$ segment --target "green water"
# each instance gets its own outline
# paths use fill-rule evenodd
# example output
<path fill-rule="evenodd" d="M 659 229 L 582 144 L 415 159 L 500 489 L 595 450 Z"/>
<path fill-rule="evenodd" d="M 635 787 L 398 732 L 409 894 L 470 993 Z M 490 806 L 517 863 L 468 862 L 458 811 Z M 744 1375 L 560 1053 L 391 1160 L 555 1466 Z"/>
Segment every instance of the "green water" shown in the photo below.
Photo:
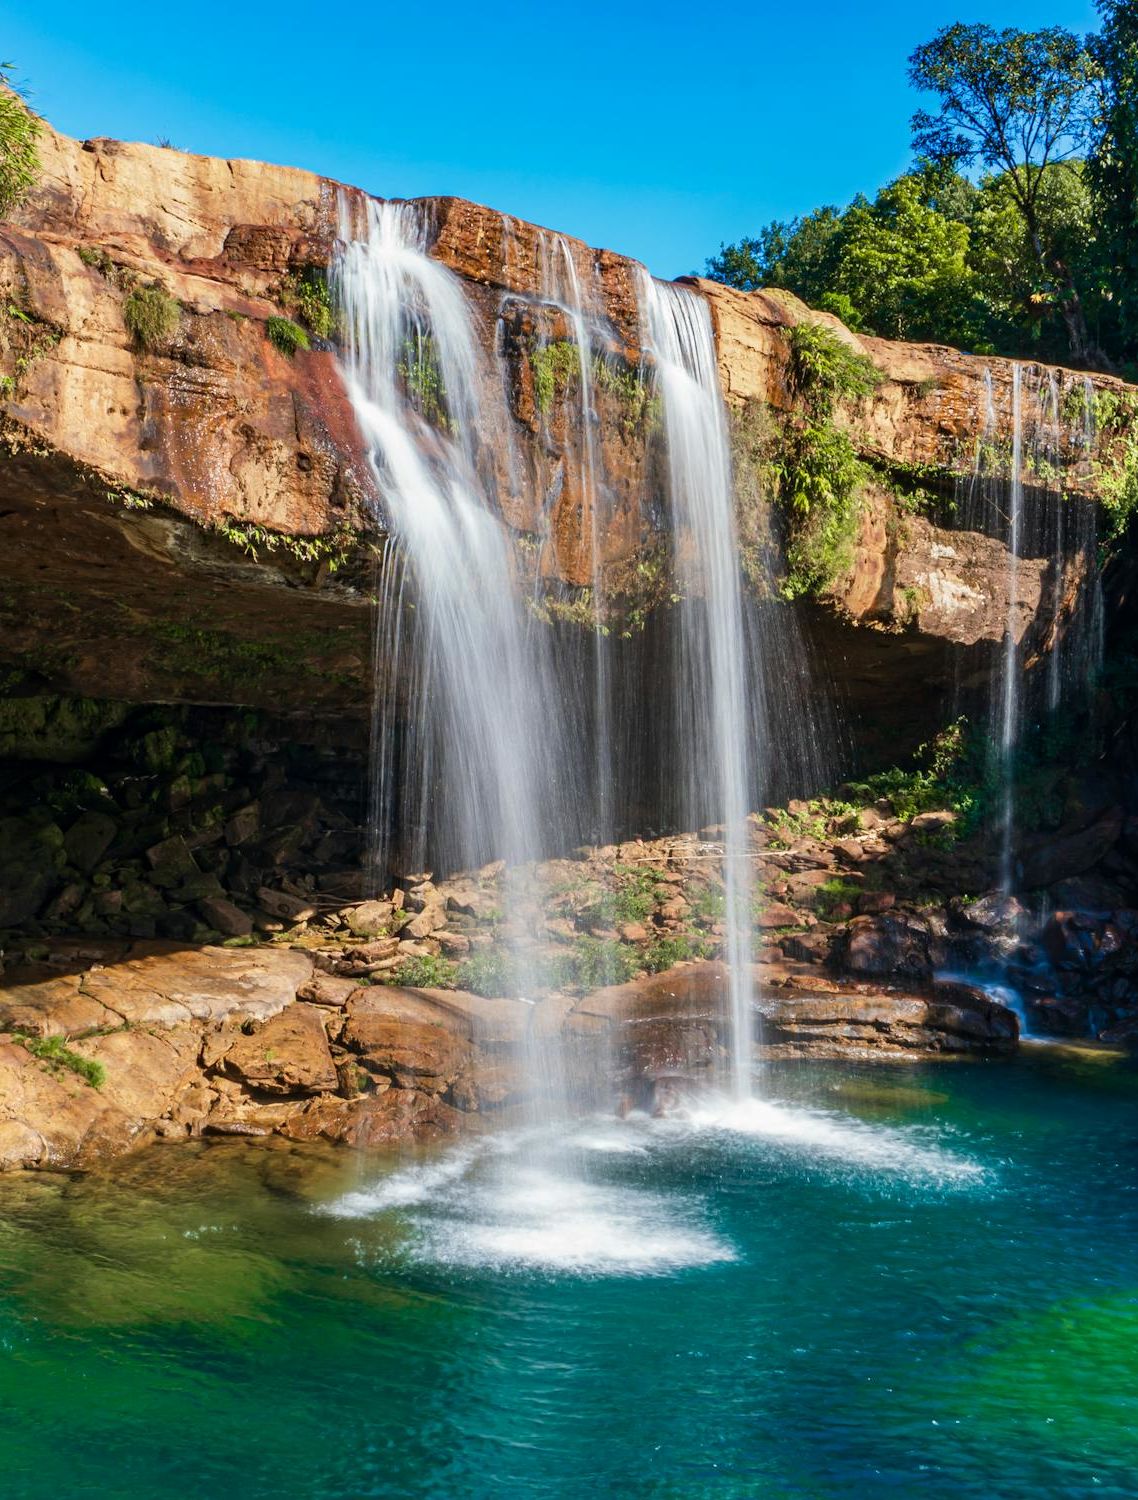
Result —
<path fill-rule="evenodd" d="M 766 1080 L 771 1105 L 717 1122 L 712 1108 L 689 1122 L 588 1122 L 555 1142 L 520 1137 L 394 1162 L 247 1142 L 153 1149 L 100 1175 L 0 1180 L 0 1493 L 4 1496 L 289 1496 L 796 1497 L 867 1496 L 1138 1496 L 1138 1082 L 1132 1065 L 1103 1056 L 1044 1051 L 1014 1064 L 915 1070 L 785 1067 Z"/>

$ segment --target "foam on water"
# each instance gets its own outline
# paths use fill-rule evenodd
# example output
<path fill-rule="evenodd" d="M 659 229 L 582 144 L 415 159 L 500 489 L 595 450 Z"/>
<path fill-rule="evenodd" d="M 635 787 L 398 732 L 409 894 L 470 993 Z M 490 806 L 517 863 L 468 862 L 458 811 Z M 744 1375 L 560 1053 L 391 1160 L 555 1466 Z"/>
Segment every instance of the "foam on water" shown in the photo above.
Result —
<path fill-rule="evenodd" d="M 742 1101 L 726 1100 L 703 1100 L 690 1114 L 697 1129 L 723 1132 L 765 1141 L 825 1165 L 836 1165 L 886 1177 L 899 1177 L 917 1185 L 948 1186 L 975 1183 L 986 1175 L 980 1163 L 935 1144 L 925 1144 L 914 1130 L 871 1124 L 844 1114 L 754 1099 Z"/>
<path fill-rule="evenodd" d="M 654 1275 L 736 1259 L 735 1248 L 702 1224 L 698 1210 L 690 1203 L 642 1189 L 593 1183 L 553 1167 L 546 1169 L 533 1167 L 497 1176 L 447 1206 L 453 1211 L 422 1223 L 410 1254 L 416 1260 L 459 1267 L 541 1271 L 593 1276 Z"/>
<path fill-rule="evenodd" d="M 767 1166 L 782 1157 L 793 1171 L 820 1169 L 884 1187 L 899 1180 L 920 1189 L 957 1190 L 978 1184 L 986 1175 L 979 1163 L 921 1138 L 916 1129 L 870 1124 L 842 1114 L 765 1101 L 702 1094 L 672 1118 L 588 1119 L 562 1129 L 513 1131 L 456 1147 L 435 1161 L 398 1170 L 369 1187 L 349 1192 L 320 1210 L 330 1216 L 354 1220 L 381 1219 L 393 1213 L 406 1234 L 398 1255 L 415 1263 L 464 1269 L 595 1277 L 660 1275 L 737 1260 L 737 1248 L 712 1226 L 708 1204 L 690 1192 L 644 1184 L 643 1174 L 659 1169 L 661 1176 L 695 1147 L 720 1151 L 746 1170 L 746 1154 L 761 1146 Z M 597 1180 L 606 1171 L 622 1180 Z M 629 1170 L 641 1175 L 641 1181 L 628 1181 Z"/>
<path fill-rule="evenodd" d="M 436 1161 L 400 1169 L 368 1188 L 348 1192 L 329 1204 L 320 1206 L 319 1211 L 336 1218 L 371 1218 L 389 1209 L 405 1208 L 430 1202 L 468 1173 L 477 1153 L 474 1147 L 456 1147 Z"/>

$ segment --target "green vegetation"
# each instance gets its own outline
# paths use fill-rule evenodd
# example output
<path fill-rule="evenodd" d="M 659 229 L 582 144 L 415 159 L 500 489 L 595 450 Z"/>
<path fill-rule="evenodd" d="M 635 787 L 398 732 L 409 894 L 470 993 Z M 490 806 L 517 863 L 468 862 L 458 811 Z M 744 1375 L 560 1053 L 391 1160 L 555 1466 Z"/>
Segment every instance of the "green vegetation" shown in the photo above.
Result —
<path fill-rule="evenodd" d="M 944 27 L 910 57 L 910 81 L 933 103 L 913 116 L 913 168 L 869 197 L 860 194 L 844 208 L 826 205 L 788 222 L 773 222 L 708 259 L 707 274 L 744 289 L 785 287 L 816 307 L 837 313 L 851 328 L 888 337 L 942 340 L 972 351 L 1125 369 L 1138 362 L 1138 247 L 1133 206 L 1138 193 L 1138 16 L 1130 0 L 1097 0 L 1103 23 L 1101 35 L 1082 38 L 1055 26 L 1029 31 L 957 24 Z"/>
<path fill-rule="evenodd" d="M 551 409 L 556 394 L 566 388 L 572 380 L 580 378 L 580 353 L 575 342 L 565 340 L 553 340 L 547 343 L 535 343 L 530 353 L 535 405 L 543 416 Z"/>
<path fill-rule="evenodd" d="M 814 902 L 819 915 L 828 920 L 835 916 L 839 907 L 851 905 L 860 892 L 860 886 L 855 882 L 838 877 L 832 877 L 816 888 Z"/>
<path fill-rule="evenodd" d="M 862 399 L 874 390 L 881 377 L 870 360 L 849 347 L 831 328 L 803 322 L 790 330 L 790 379 L 798 401 L 795 414 L 787 418 L 774 448 L 772 468 L 785 527 L 786 575 L 781 587 L 786 597 L 825 592 L 850 567 L 859 526 L 860 489 L 868 473 L 847 433 L 834 423 L 834 410 L 839 404 Z"/>
<path fill-rule="evenodd" d="M 553 957 L 551 965 L 551 982 L 558 988 L 588 992 L 610 984 L 627 982 L 644 966 L 639 951 L 631 944 L 610 939 L 601 939 L 582 935 L 569 947 L 558 951 Z"/>
<path fill-rule="evenodd" d="M 326 274 L 321 267 L 310 266 L 298 273 L 291 273 L 285 278 L 280 295 L 281 304 L 305 329 L 322 339 L 332 338 L 335 328 L 335 317 Z"/>
<path fill-rule="evenodd" d="M 640 958 L 640 966 L 650 973 L 661 972 L 680 962 L 708 957 L 712 951 L 712 947 L 704 938 L 691 934 L 682 933 L 660 936 L 647 946 Z"/>
<path fill-rule="evenodd" d="M 626 437 L 631 437 L 640 432 L 651 432 L 660 426 L 662 419 L 662 402 L 640 368 L 631 368 L 624 364 L 609 360 L 599 354 L 594 356 L 591 366 L 592 378 L 597 389 L 615 396 L 621 407 L 620 427 Z"/>
<path fill-rule="evenodd" d="M 1138 504 L 1138 398 L 1128 392 L 1102 391 L 1095 396 L 1094 422 L 1100 441 L 1100 448 L 1110 456 L 1095 462 L 1095 474 L 1100 497 L 1111 512 L 1113 528 L 1116 535 L 1121 533 Z"/>
<path fill-rule="evenodd" d="M 287 318 L 271 315 L 266 321 L 266 333 L 269 340 L 277 350 L 287 357 L 292 358 L 298 350 L 308 350 L 310 346 L 308 335 L 301 326 Z"/>
<path fill-rule="evenodd" d="M 405 986 L 423 988 L 454 988 L 460 967 L 454 962 L 432 954 L 403 959 L 391 972 L 388 982 Z"/>
<path fill-rule="evenodd" d="M 279 550 L 287 553 L 298 562 L 309 563 L 327 562 L 330 572 L 336 572 L 346 561 L 359 542 L 359 535 L 346 524 L 331 536 L 292 536 L 270 530 L 255 523 L 219 521 L 215 528 L 225 539 L 256 559 L 262 551 L 273 553 Z"/>
<path fill-rule="evenodd" d="M 509 954 L 494 945 L 476 949 L 457 967 L 456 982 L 458 987 L 489 998 L 513 995 L 516 991 L 517 981 Z"/>
<path fill-rule="evenodd" d="M 526 603 L 528 611 L 545 624 L 560 622 L 607 636 L 610 628 L 598 619 L 594 593 L 590 587 L 575 589 L 572 598 L 557 597 L 549 595 L 539 600 L 527 598 Z"/>
<path fill-rule="evenodd" d="M 105 1068 L 101 1063 L 85 1057 L 69 1048 L 62 1036 L 35 1037 L 20 1031 L 13 1031 L 12 1040 L 21 1045 L 33 1056 L 45 1064 L 49 1071 L 56 1074 L 65 1071 L 71 1072 L 94 1088 L 101 1088 L 106 1078 Z"/>
<path fill-rule="evenodd" d="M 109 279 L 117 273 L 117 267 L 105 248 L 98 246 L 82 245 L 78 247 L 77 254 L 84 265 L 96 270 L 105 277 Z"/>
<path fill-rule="evenodd" d="M 146 350 L 152 350 L 168 341 L 178 327 L 181 305 L 156 282 L 143 286 L 136 286 L 127 294 L 122 307 L 124 323 L 138 346 Z"/>
<path fill-rule="evenodd" d="M 406 394 L 424 420 L 433 426 L 446 430 L 450 425 L 447 404 L 447 394 L 434 341 L 430 335 L 419 334 L 404 340 L 402 357 L 398 365 L 398 372 L 403 382 Z"/>
<path fill-rule="evenodd" d="M 779 809 L 767 816 L 768 827 L 772 830 L 768 846 L 774 849 L 787 849 L 803 839 L 822 841 L 834 833 L 856 833 L 860 826 L 860 810 L 853 802 L 827 797 L 820 797 L 809 801 L 796 810 Z"/>
<path fill-rule="evenodd" d="M 19 204 L 38 178 L 40 165 L 37 143 L 41 127 L 38 119 L 29 109 L 11 80 L 12 63 L 0 63 L 0 215 L 6 214 Z"/>
<path fill-rule="evenodd" d="M 595 899 L 580 911 L 581 918 L 590 925 L 611 927 L 620 924 L 644 922 L 655 909 L 659 884 L 657 876 L 650 870 L 626 870 L 615 873 L 613 889 L 598 892 Z"/>
<path fill-rule="evenodd" d="M 688 893 L 688 897 L 693 915 L 697 921 L 709 926 L 724 920 L 726 913 L 726 896 L 723 887 L 708 884 Z"/>
<path fill-rule="evenodd" d="M 956 814 L 955 836 L 960 837 L 972 832 L 982 820 L 987 801 L 983 770 L 978 768 L 978 753 L 967 737 L 967 720 L 962 716 L 917 750 L 914 767 L 909 769 L 893 768 L 851 785 L 851 792 L 866 803 L 882 798 L 889 800 L 897 817 L 907 822 L 923 812 L 947 810 Z"/>

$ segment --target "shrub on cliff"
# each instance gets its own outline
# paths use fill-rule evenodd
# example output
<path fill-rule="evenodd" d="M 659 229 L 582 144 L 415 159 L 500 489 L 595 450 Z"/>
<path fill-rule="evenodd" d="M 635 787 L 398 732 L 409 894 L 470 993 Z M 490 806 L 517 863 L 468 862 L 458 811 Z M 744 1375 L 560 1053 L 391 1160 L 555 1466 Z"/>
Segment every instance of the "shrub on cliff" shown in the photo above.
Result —
<path fill-rule="evenodd" d="M 837 334 L 825 326 L 803 323 L 790 330 L 790 380 L 796 399 L 796 413 L 786 421 L 771 461 L 785 527 L 786 575 L 781 589 L 786 597 L 825 592 L 850 565 L 859 525 L 861 486 L 867 473 L 848 434 L 833 423 L 834 410 L 840 403 L 860 400 L 872 393 L 881 377 L 871 361 L 848 346 Z"/>
<path fill-rule="evenodd" d="M 137 344 L 144 349 L 153 349 L 169 339 L 177 327 L 181 304 L 156 283 L 146 286 L 134 287 L 123 303 L 123 318 L 128 330 Z"/>
<path fill-rule="evenodd" d="M 37 147 L 40 124 L 8 80 L 13 64 L 0 62 L 0 214 L 5 214 L 19 202 L 34 183 L 39 173 L 40 163 Z"/>

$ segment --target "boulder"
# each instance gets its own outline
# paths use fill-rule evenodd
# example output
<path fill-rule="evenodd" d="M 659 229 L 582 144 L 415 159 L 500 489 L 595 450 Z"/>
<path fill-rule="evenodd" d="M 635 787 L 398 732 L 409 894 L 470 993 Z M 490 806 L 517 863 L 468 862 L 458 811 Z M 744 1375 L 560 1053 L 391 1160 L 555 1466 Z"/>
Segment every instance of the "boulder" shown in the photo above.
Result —
<path fill-rule="evenodd" d="M 210 927 L 228 937 L 239 937 L 251 935 L 253 929 L 253 920 L 230 901 L 220 896 L 209 896 L 197 903 L 198 910 L 204 922 Z"/>
<path fill-rule="evenodd" d="M 293 1096 L 337 1091 L 339 1080 L 327 1039 L 323 1011 L 315 1005 L 296 1003 L 260 1025 L 250 1034 L 240 1034 L 224 1054 L 222 1065 L 225 1073 L 259 1094 Z"/>
<path fill-rule="evenodd" d="M 81 814 L 69 828 L 64 836 L 64 844 L 70 864 L 89 875 L 100 862 L 114 840 L 118 829 L 117 821 L 108 814 L 96 811 L 88 811 Z"/>
<path fill-rule="evenodd" d="M 911 979 L 931 979 L 933 969 L 932 940 L 928 922 L 914 914 L 894 910 L 882 913 L 854 917 L 847 926 L 842 963 L 853 974 L 881 976 L 895 975 Z"/>

